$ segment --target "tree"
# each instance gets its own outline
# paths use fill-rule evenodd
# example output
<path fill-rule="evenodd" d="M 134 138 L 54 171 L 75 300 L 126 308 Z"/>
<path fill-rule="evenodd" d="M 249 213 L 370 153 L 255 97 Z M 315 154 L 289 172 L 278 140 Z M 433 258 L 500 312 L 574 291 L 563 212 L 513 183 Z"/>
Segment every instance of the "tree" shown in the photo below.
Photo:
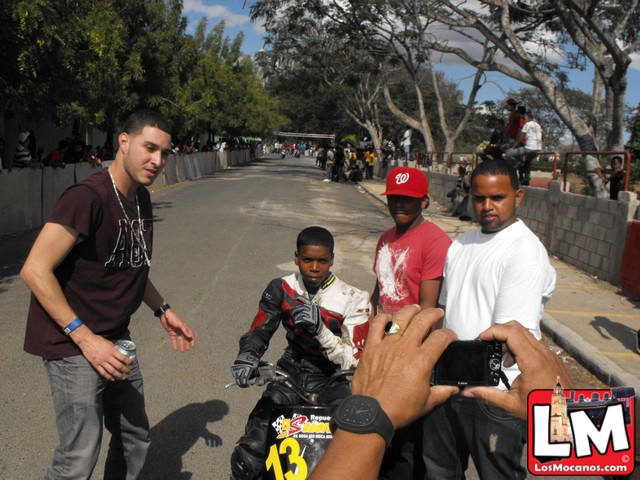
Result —
<path fill-rule="evenodd" d="M 569 130 L 546 99 L 538 89 L 532 88 L 525 88 L 518 91 L 509 91 L 507 95 L 518 99 L 520 104 L 532 111 L 536 119 L 541 125 L 545 132 L 544 149 L 550 149 L 555 150 L 559 149 L 563 141 L 565 142 L 569 134 Z M 578 89 L 566 88 L 564 93 L 570 106 L 584 118 L 588 118 L 592 113 L 593 103 L 591 95 Z M 604 130 L 599 130 L 596 134 L 596 143 L 598 148 L 602 149 L 606 149 L 606 136 Z M 596 120 L 597 124 L 604 124 L 604 112 L 601 112 L 599 116 Z"/>
<path fill-rule="evenodd" d="M 140 2 L 133 0 L 118 2 L 93 2 L 86 0 L 67 2 L 21 0 L 15 3 L 11 13 L 20 43 L 16 52 L 19 75 L 17 83 L 29 87 L 36 104 L 22 103 L 20 110 L 33 113 L 43 112 L 58 123 L 71 123 L 77 120 L 107 131 L 107 146 L 111 147 L 114 128 L 131 110 L 156 104 L 159 96 L 164 96 L 169 85 L 161 79 L 180 43 L 186 23 L 181 16 L 181 1 L 175 0 L 164 2 Z"/>
<path fill-rule="evenodd" d="M 435 22 L 442 27 L 439 35 L 424 43 L 423 48 L 456 56 L 472 66 L 490 71 L 497 71 L 538 89 L 544 96 L 574 136 L 582 151 L 596 150 L 595 120 L 602 101 L 600 85 L 604 91 L 604 103 L 606 107 L 608 136 L 607 149 L 622 149 L 624 108 L 627 85 L 627 71 L 631 62 L 630 55 L 640 47 L 640 11 L 637 0 L 612 1 L 563 0 L 528 2 L 501 0 L 478 0 L 472 3 L 443 0 L 419 2 L 425 22 Z M 586 118 L 570 106 L 565 93 L 565 84 L 568 72 L 576 68 L 584 68 L 587 64 L 593 67 L 596 77 L 592 115 Z M 570 61 L 563 66 L 553 59 L 551 54 L 559 54 Z M 487 46 L 502 55 L 502 59 L 496 55 L 485 56 Z M 593 185 L 598 190 L 594 175 L 589 175 Z M 457 44 L 460 40 L 466 41 L 464 47 Z M 476 46 L 482 53 L 473 55 Z"/>
<path fill-rule="evenodd" d="M 306 131 L 323 131 L 328 128 L 337 133 L 339 138 L 353 130 L 354 125 L 366 131 L 381 156 L 383 129 L 378 105 L 381 98 L 381 80 L 379 63 L 358 47 L 357 42 L 347 44 L 345 37 L 336 34 L 328 23 L 311 11 L 300 10 L 297 5 L 289 5 L 286 13 L 269 25 L 269 42 L 271 48 L 268 54 L 263 54 L 263 67 L 270 85 L 285 84 L 291 89 L 279 89 L 279 94 L 294 106 L 290 111 L 291 118 L 296 120 L 296 131 L 303 126 Z M 266 4 L 253 5 L 252 11 L 256 16 L 263 7 L 269 8 Z"/>
<path fill-rule="evenodd" d="M 284 0 L 259 0 L 251 7 L 252 18 L 263 21 L 269 37 L 269 44 L 281 54 L 294 53 L 304 56 L 310 51 L 306 49 L 309 32 L 321 29 L 327 39 L 326 44 L 339 44 L 342 51 L 330 48 L 324 51 L 341 54 L 348 50 L 362 52 L 381 66 L 376 69 L 382 74 L 384 69 L 389 70 L 378 80 L 388 108 L 400 121 L 421 133 L 428 151 L 435 151 L 434 130 L 439 129 L 444 139 L 445 149 L 452 150 L 457 140 L 464 132 L 475 105 L 475 96 L 479 88 L 482 75 L 480 71 L 474 81 L 474 86 L 465 104 L 458 102 L 455 109 L 463 114 L 455 119 L 440 88 L 443 77 L 437 72 L 435 59 L 421 47 L 424 37 L 429 35 L 430 22 L 424 23 L 417 2 L 377 1 L 325 2 L 321 0 L 315 0 L 302 3 Z M 412 81 L 411 90 L 413 97 L 412 108 L 404 109 L 395 95 L 393 72 L 397 72 L 397 67 L 402 67 Z M 370 75 L 372 71 L 371 62 L 362 70 L 351 62 L 348 68 L 361 76 Z M 425 73 L 429 76 L 428 81 L 433 95 L 428 103 L 423 96 L 425 85 Z"/>
<path fill-rule="evenodd" d="M 0 4 L 0 19 L 4 28 L 0 31 L 1 57 L 7 67 L 0 72 L 0 107 L 6 117 L 18 113 L 52 119 L 58 124 L 82 123 L 106 131 L 106 148 L 112 148 L 115 128 L 132 110 L 148 107 L 157 108 L 179 129 L 193 133 L 215 129 L 233 130 L 238 133 L 249 127 L 268 129 L 283 122 L 276 101 L 264 92 L 250 58 L 243 55 L 241 50 L 243 39 L 241 34 L 232 40 L 224 36 L 224 23 L 215 26 L 210 34 L 206 35 L 206 20 L 199 25 L 194 38 L 185 34 L 187 20 L 182 14 L 182 0 L 147 2 L 132 0 L 96 2 L 85 0 L 58 2 L 54 0 L 9 0 Z"/>

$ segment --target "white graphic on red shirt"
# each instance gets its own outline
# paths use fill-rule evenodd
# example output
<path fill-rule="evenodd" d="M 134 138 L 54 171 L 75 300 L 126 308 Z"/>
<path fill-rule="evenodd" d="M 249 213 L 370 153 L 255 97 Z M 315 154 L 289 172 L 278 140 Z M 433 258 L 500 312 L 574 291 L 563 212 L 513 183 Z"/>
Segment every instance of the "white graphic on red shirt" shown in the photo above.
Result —
<path fill-rule="evenodd" d="M 385 310 L 385 304 L 388 302 L 398 303 L 409 296 L 409 290 L 404 278 L 409 256 L 409 249 L 394 251 L 389 244 L 385 244 L 380 249 L 378 254 L 377 271 L 376 270 L 380 291 L 380 305 L 378 312 L 393 313 Z"/>

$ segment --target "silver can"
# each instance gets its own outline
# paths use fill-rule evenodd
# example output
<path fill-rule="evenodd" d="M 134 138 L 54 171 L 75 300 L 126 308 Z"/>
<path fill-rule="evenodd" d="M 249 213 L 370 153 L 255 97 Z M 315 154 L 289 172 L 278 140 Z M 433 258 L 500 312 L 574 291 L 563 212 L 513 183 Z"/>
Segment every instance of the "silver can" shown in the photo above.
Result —
<path fill-rule="evenodd" d="M 124 340 L 120 339 L 114 344 L 117 349 L 122 353 L 128 356 L 132 361 L 136 361 L 136 352 L 137 354 L 136 346 L 134 342 L 130 340 Z"/>

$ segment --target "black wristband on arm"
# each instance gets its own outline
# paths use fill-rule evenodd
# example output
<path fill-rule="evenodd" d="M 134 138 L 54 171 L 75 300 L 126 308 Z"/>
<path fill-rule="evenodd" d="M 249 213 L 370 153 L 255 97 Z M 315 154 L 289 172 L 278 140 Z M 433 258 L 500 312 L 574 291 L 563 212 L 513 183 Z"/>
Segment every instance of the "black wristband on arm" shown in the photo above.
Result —
<path fill-rule="evenodd" d="M 154 312 L 154 316 L 159 318 L 160 317 L 168 310 L 171 308 L 169 304 L 164 304 L 156 310 Z"/>

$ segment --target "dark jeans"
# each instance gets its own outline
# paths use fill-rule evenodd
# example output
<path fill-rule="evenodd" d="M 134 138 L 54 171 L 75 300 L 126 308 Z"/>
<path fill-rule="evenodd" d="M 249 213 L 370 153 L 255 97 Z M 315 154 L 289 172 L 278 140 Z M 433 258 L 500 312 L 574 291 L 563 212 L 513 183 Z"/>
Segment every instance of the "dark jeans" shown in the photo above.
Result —
<path fill-rule="evenodd" d="M 390 446 L 384 455 L 380 471 L 379 480 L 423 480 L 425 477 L 425 466 L 423 456 L 423 420 L 419 419 L 408 426 L 396 430 Z"/>
<path fill-rule="evenodd" d="M 374 166 L 372 165 L 367 165 L 365 168 L 365 177 L 368 181 L 369 180 L 373 179 L 373 174 Z"/>
<path fill-rule="evenodd" d="M 490 159 L 491 158 L 495 159 L 499 159 L 503 158 L 503 152 L 500 146 L 488 146 L 479 156 L 485 161 Z"/>
<path fill-rule="evenodd" d="M 505 154 L 505 158 L 510 165 L 518 171 L 519 177 L 519 181 L 524 185 L 529 185 L 531 174 L 531 164 L 534 158 L 539 154 L 539 150 L 532 150 L 525 147 L 519 147 Z"/>
<path fill-rule="evenodd" d="M 427 478 L 441 480 L 464 480 L 470 454 L 481 479 L 492 480 L 505 479 L 516 480 L 526 478 L 526 469 L 520 464 L 525 442 L 526 428 L 525 422 L 508 415 L 501 410 L 476 399 L 466 398 L 458 394 L 444 404 L 437 407 L 431 413 L 424 417 L 423 434 L 424 459 L 426 464 Z"/>

